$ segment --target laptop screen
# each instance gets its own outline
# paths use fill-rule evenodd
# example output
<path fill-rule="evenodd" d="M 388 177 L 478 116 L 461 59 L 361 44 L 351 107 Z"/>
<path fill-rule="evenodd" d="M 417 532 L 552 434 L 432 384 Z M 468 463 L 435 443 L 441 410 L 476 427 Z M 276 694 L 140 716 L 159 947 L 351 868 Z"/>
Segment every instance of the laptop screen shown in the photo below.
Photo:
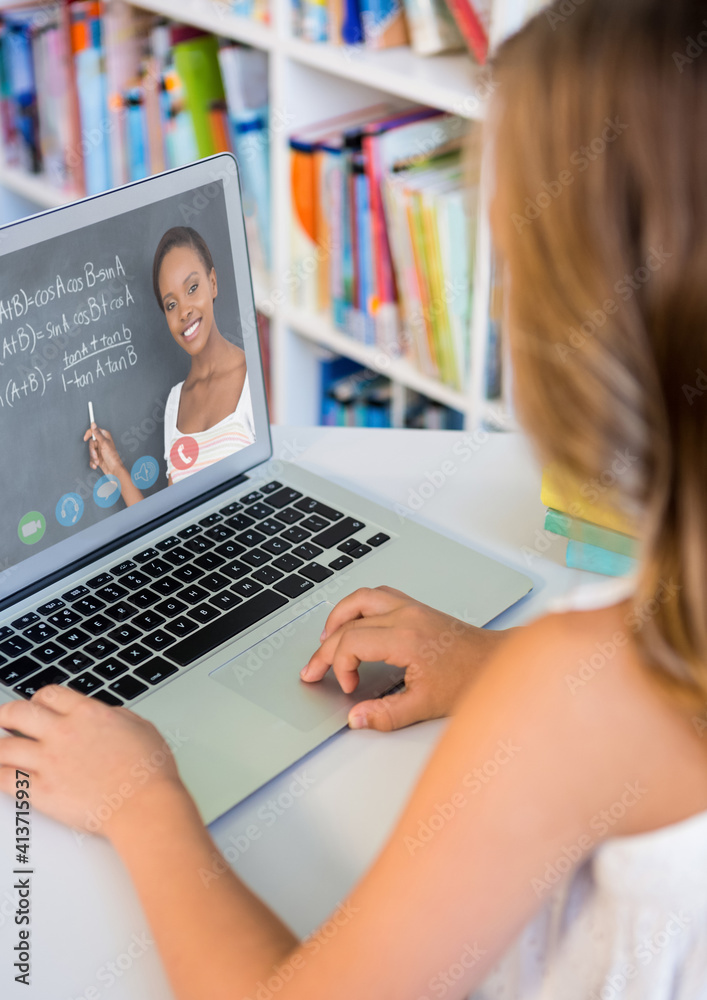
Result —
<path fill-rule="evenodd" d="M 235 161 L 226 154 L 19 222 L 0 230 L 0 430 L 4 468 L 0 483 L 0 503 L 3 513 L 0 600 L 231 479 L 269 456 L 270 442 L 257 333 Z"/>

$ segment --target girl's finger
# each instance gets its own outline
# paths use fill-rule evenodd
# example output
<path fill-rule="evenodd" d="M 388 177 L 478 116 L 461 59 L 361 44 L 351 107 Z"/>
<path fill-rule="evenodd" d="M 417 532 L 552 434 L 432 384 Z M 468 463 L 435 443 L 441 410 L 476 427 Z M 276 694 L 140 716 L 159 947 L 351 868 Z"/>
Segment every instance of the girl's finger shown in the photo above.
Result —
<path fill-rule="evenodd" d="M 402 648 L 398 631 L 390 628 L 362 627 L 345 630 L 331 639 L 336 639 L 330 665 L 344 693 L 352 693 L 358 685 L 358 669 L 361 662 L 381 660 L 404 668 L 407 664 L 408 657 Z"/>
<path fill-rule="evenodd" d="M 392 628 L 396 625 L 394 611 L 386 614 L 354 619 L 343 623 L 337 630 L 331 633 L 325 638 L 320 639 L 321 644 L 300 672 L 302 679 L 311 682 L 321 680 L 331 665 L 338 644 L 346 631 L 355 628 Z"/>
<path fill-rule="evenodd" d="M 0 737 L 0 776 L 10 771 L 13 780 L 12 785 L 14 789 L 14 770 L 18 769 L 27 772 L 37 772 L 41 753 L 40 745 L 37 741 L 17 736 Z"/>
<path fill-rule="evenodd" d="M 398 591 L 394 591 L 390 588 L 360 588 L 339 601 L 330 613 L 325 624 L 323 635 L 329 636 L 346 622 L 357 618 L 383 614 L 395 609 L 409 599 Z"/>
<path fill-rule="evenodd" d="M 353 729 L 368 728 L 386 732 L 399 729 L 417 722 L 430 718 L 429 709 L 429 698 L 426 692 L 418 688 L 407 688 L 376 699 L 361 702 L 351 709 L 348 719 L 349 727 Z"/>
<path fill-rule="evenodd" d="M 45 704 L 33 700 L 29 701 L 22 699 L 3 704 L 0 708 L 0 727 L 9 731 L 13 731 L 36 740 L 42 738 L 57 719 L 59 714 Z"/>
<path fill-rule="evenodd" d="M 55 713 L 67 715 L 81 705 L 90 701 L 87 695 L 57 684 L 51 684 L 41 688 L 33 695 L 28 704 L 33 705 L 38 705 L 51 708 Z"/>

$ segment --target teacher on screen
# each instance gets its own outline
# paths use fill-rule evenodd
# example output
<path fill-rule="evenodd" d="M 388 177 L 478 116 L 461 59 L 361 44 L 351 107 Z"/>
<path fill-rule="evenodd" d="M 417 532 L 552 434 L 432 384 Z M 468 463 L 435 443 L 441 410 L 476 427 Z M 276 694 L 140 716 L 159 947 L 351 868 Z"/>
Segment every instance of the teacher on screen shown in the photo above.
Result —
<path fill-rule="evenodd" d="M 217 276 L 208 246 L 198 232 L 190 227 L 179 226 L 169 229 L 160 240 L 153 259 L 153 290 L 173 338 L 190 357 L 190 369 L 186 378 L 170 390 L 165 409 L 164 439 L 168 481 L 170 485 L 253 443 L 255 432 L 244 351 L 222 335 L 217 326 L 213 305 L 217 295 Z M 89 443 L 90 465 L 118 478 L 126 506 L 143 498 L 122 461 L 109 431 L 92 424 L 83 437 Z"/>

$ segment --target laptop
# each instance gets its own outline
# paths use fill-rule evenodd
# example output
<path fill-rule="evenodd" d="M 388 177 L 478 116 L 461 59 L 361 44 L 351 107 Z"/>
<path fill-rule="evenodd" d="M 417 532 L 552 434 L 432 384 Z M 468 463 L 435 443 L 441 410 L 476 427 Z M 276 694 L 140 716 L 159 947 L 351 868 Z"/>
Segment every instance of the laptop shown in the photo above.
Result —
<path fill-rule="evenodd" d="M 352 703 L 384 694 L 401 682 L 397 666 L 365 662 L 357 692 L 346 696 L 331 673 L 313 686 L 300 680 L 298 672 L 316 648 L 327 616 L 336 602 L 359 587 L 385 583 L 481 627 L 528 593 L 533 584 L 525 575 L 273 454 L 237 164 L 231 154 L 220 154 L 0 228 L 0 432 L 5 466 L 0 487 L 3 523 L 0 581 L 0 702 L 28 697 L 45 684 L 58 683 L 113 705 L 123 705 L 155 723 L 175 753 L 177 767 L 208 824 L 344 727 Z"/>

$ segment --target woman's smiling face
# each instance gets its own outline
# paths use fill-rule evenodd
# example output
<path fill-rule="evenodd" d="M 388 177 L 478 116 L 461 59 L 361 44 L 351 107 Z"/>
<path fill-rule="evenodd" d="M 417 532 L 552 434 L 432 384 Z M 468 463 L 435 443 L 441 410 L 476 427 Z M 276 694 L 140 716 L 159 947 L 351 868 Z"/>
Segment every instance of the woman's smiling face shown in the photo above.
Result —
<path fill-rule="evenodd" d="M 159 287 L 166 319 L 171 333 L 176 342 L 192 356 L 198 354 L 206 346 L 213 324 L 213 301 L 217 293 L 216 275 L 214 268 L 209 275 L 198 253 L 190 246 L 180 246 L 170 250 L 163 259 L 159 274 Z"/>

